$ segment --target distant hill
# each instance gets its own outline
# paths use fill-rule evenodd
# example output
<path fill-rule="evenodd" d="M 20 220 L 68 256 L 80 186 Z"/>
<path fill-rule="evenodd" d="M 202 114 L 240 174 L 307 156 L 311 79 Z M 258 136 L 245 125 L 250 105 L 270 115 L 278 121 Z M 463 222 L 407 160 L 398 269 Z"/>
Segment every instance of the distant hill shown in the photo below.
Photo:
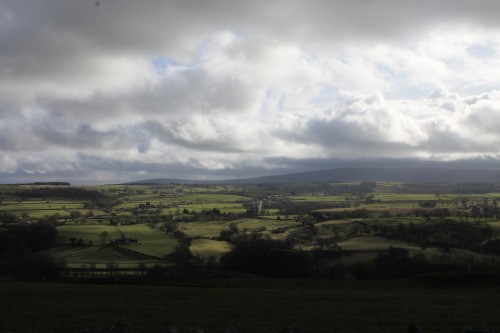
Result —
<path fill-rule="evenodd" d="M 173 183 L 184 184 L 252 184 L 291 183 L 334 182 L 359 181 L 367 180 L 378 181 L 389 181 L 411 183 L 472 183 L 477 182 L 500 183 L 500 170 L 484 169 L 435 168 L 424 167 L 406 168 L 342 168 L 308 172 L 258 177 L 243 179 L 219 180 L 192 180 L 170 179 L 151 179 L 125 183 L 126 185 L 143 184 L 169 184 Z"/>

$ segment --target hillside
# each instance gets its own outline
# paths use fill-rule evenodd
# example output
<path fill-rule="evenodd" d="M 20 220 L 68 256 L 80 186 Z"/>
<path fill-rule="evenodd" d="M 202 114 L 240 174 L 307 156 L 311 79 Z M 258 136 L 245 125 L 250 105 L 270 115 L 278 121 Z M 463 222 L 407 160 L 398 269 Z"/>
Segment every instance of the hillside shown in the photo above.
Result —
<path fill-rule="evenodd" d="M 187 184 L 199 183 L 200 184 L 227 184 L 292 183 L 331 182 L 362 181 L 362 180 L 383 181 L 387 181 L 411 183 L 460 183 L 489 182 L 493 183 L 500 182 L 500 170 L 488 169 L 433 168 L 426 167 L 402 168 L 374 168 L 368 167 L 360 168 L 342 168 L 308 172 L 268 176 L 243 179 L 219 180 L 206 180 L 202 181 L 190 180 L 168 179 L 155 179 L 143 180 L 126 183 L 126 185 L 141 184 L 168 184 L 172 183 Z"/>

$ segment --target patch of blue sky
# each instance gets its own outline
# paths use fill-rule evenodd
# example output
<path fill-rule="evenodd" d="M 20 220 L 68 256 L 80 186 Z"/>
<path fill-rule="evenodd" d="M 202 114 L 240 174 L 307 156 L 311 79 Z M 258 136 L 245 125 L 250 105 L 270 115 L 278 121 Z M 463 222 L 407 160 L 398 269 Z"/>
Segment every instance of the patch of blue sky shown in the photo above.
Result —
<path fill-rule="evenodd" d="M 388 100 L 411 100 L 413 101 L 425 99 L 431 93 L 433 88 L 429 86 L 427 87 L 412 87 L 404 85 L 398 85 L 397 87 L 391 90 L 384 92 L 384 97 Z"/>
<path fill-rule="evenodd" d="M 377 63 L 376 68 L 379 72 L 386 76 L 386 79 L 392 82 L 392 88 L 383 91 L 384 97 L 388 99 L 403 99 L 416 100 L 424 98 L 428 96 L 433 87 L 427 86 L 418 86 L 412 85 L 408 83 L 408 76 L 403 72 L 398 71 L 388 65 Z"/>
<path fill-rule="evenodd" d="M 460 95 L 465 96 L 475 96 L 480 95 L 486 93 L 490 93 L 498 88 L 496 86 L 482 85 L 472 85 L 470 86 L 460 88 L 462 89 L 457 89 L 457 91 Z"/>
<path fill-rule="evenodd" d="M 270 89 L 266 91 L 266 93 L 264 101 L 261 107 L 261 111 L 265 113 L 270 112 L 276 111 L 281 112 L 285 110 L 286 96 L 286 94 L 278 92 L 278 91 Z"/>
<path fill-rule="evenodd" d="M 377 70 L 380 72 L 390 76 L 396 76 L 394 77 L 400 76 L 394 68 L 392 68 L 392 67 L 382 63 L 377 63 L 376 66 Z"/>
<path fill-rule="evenodd" d="M 278 101 L 277 106 L 278 111 L 284 111 L 286 99 L 286 95 L 285 94 L 281 94 Z"/>
<path fill-rule="evenodd" d="M 468 52 L 473 55 L 479 57 L 492 57 L 497 56 L 497 52 L 495 48 L 491 45 L 488 45 L 477 44 L 473 45 L 468 48 Z"/>
<path fill-rule="evenodd" d="M 160 76 L 165 76 L 169 67 L 177 67 L 181 66 L 181 64 L 167 57 L 163 56 L 158 56 L 160 57 L 157 57 L 152 60 L 152 64 L 156 74 Z"/>
<path fill-rule="evenodd" d="M 339 88 L 338 87 L 330 86 L 325 86 L 321 91 L 315 98 L 310 101 L 312 104 L 318 107 L 325 107 L 333 103 L 337 98 Z"/>

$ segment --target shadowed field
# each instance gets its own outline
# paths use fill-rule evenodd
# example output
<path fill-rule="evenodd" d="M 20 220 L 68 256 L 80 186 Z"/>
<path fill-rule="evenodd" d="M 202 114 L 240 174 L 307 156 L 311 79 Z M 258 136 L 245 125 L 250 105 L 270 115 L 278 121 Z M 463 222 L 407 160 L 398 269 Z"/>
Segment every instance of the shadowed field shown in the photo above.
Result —
<path fill-rule="evenodd" d="M 35 330 L 41 333 L 61 333 L 76 332 L 82 328 L 107 328 L 116 321 L 126 321 L 134 325 L 134 333 L 163 332 L 168 325 L 174 325 L 180 328 L 199 327 L 207 333 L 220 332 L 229 325 L 235 325 L 239 332 L 278 332 L 280 327 L 293 324 L 301 328 L 303 332 L 327 333 L 336 332 L 406 332 L 409 323 L 418 323 L 423 332 L 448 333 L 457 325 L 484 324 L 500 328 L 500 304 L 497 300 L 500 293 L 500 286 L 478 286 L 439 288 L 426 286 L 417 280 L 352 281 L 298 280 L 251 280 L 201 280 L 171 281 L 164 285 L 89 285 L 54 282 L 0 281 L 0 305 L 2 309 L 0 324 L 0 332 L 26 332 Z"/>

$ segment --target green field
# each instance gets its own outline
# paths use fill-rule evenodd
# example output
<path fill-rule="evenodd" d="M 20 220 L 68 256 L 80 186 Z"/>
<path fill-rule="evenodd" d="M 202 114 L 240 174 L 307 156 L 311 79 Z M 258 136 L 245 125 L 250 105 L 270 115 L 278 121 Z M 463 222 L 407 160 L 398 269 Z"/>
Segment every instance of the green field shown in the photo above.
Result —
<path fill-rule="evenodd" d="M 210 238 L 219 236 L 221 230 L 228 229 L 230 224 L 232 223 L 236 224 L 239 230 L 244 232 L 263 231 L 269 231 L 276 228 L 284 228 L 297 225 L 297 223 L 291 220 L 263 219 L 242 219 L 244 220 L 226 221 L 210 221 L 188 222 L 183 222 L 179 224 L 179 228 L 188 235 L 194 237 L 198 236 Z"/>
<path fill-rule="evenodd" d="M 205 239 L 194 239 L 190 247 L 191 252 L 194 256 L 198 256 L 203 259 L 207 259 L 213 256 L 215 259 L 219 259 L 221 255 L 232 250 L 235 246 L 225 241 L 220 241 Z"/>
<path fill-rule="evenodd" d="M 178 243 L 177 239 L 170 235 L 143 224 L 137 225 L 116 226 L 102 225 L 67 225 L 58 227 L 58 242 L 63 245 L 47 252 L 57 261 L 61 258 L 66 259 L 70 267 L 79 267 L 79 265 L 91 263 L 103 265 L 110 262 L 122 263 L 122 267 L 131 267 L 143 262 L 149 265 L 164 262 L 164 257 L 173 252 Z M 109 240 L 119 240 L 124 235 L 128 238 L 138 239 L 140 243 L 136 244 L 122 244 L 115 246 L 101 246 L 99 235 L 104 232 L 108 233 Z M 83 246 L 69 246 L 71 237 L 83 239 Z M 86 246 L 91 240 L 92 246 Z"/>
<path fill-rule="evenodd" d="M 346 201 L 346 200 L 346 196 L 344 195 L 328 196 L 330 195 L 308 195 L 306 196 L 290 196 L 290 199 L 298 201 L 302 201 L 321 202 L 341 202 Z M 352 200 L 348 200 L 347 201 L 351 201 Z"/>

